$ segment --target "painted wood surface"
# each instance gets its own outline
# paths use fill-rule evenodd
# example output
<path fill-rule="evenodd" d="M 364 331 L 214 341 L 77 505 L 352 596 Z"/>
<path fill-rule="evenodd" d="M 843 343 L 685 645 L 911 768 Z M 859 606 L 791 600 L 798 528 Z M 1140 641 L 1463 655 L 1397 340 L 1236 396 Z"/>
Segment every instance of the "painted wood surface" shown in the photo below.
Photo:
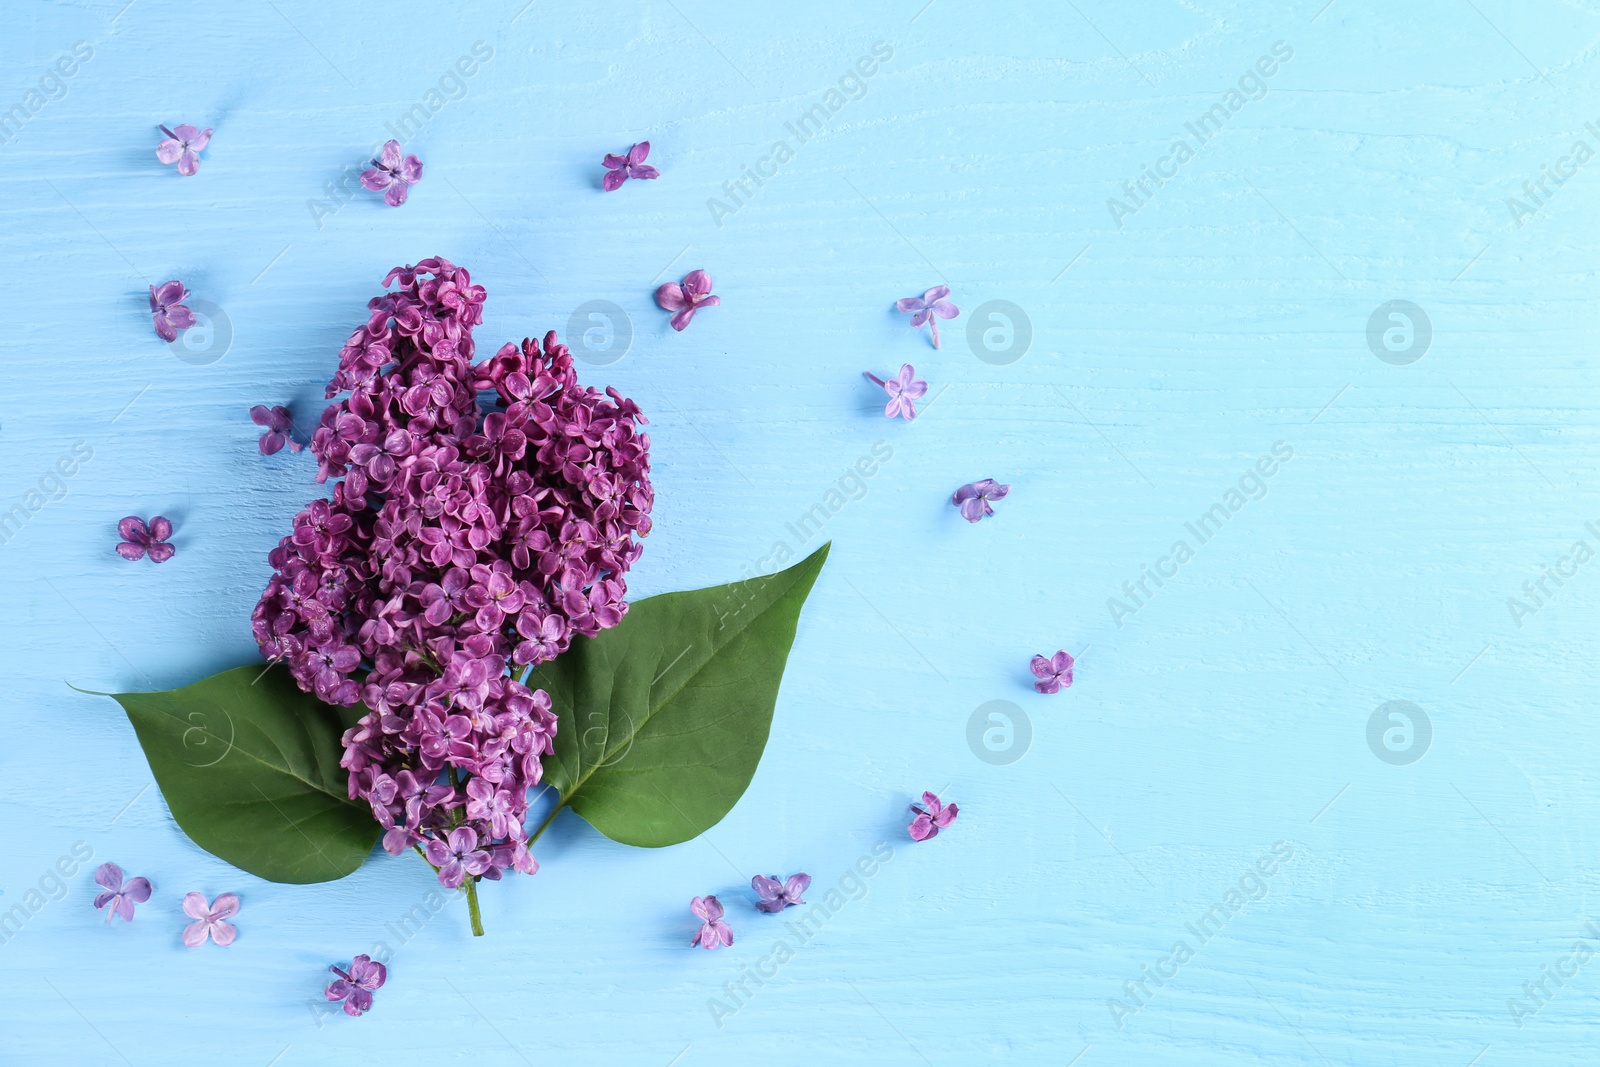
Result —
<path fill-rule="evenodd" d="M 13 273 L 0 400 L 0 512 L 16 516 L 4 539 L 4 848 L 0 977 L 6 1063 L 1044 1064 L 1586 1064 L 1595 1062 L 1594 734 L 1596 562 L 1594 302 L 1599 7 L 1591 0 L 885 2 L 810 5 L 538 2 L 488 5 L 12 3 L 0 52 L 0 244 Z M 565 816 L 539 846 L 540 874 L 485 888 L 483 941 L 418 861 L 379 856 L 348 880 L 312 887 L 269 885 L 202 853 L 176 829 L 117 706 L 73 691 L 171 687 L 255 658 L 247 617 L 268 573 L 264 555 L 316 489 L 308 456 L 258 456 L 248 407 L 282 402 L 314 420 L 338 348 L 390 267 L 436 253 L 466 265 L 489 292 L 482 345 L 575 325 L 591 346 L 584 379 L 635 396 L 652 419 L 657 524 L 633 577 L 639 595 L 726 581 L 831 538 L 834 551 L 803 619 L 764 762 L 743 802 L 701 840 L 653 852 L 623 848 Z M 427 168 L 403 209 L 339 188 L 393 127 Z M 382 944 L 392 975 L 368 1018 L 327 1015 L 319 1000 L 328 964 Z M 839 906 L 803 932 L 750 908 L 749 876 L 805 869 Z M 152 335 L 145 287 L 176 276 L 210 309 L 216 328 L 174 351 Z M 187 890 L 243 897 L 234 946 L 183 949 L 179 902 Z M 656 284 L 707 268 L 724 302 L 675 335 L 650 297 Z M 156 884 L 132 925 L 100 923 L 90 873 L 106 859 Z M 911 362 L 932 387 L 921 419 L 890 423 L 862 374 Z M 117 518 L 170 515 L 179 553 L 161 568 L 113 556 Z M 936 352 L 891 303 L 946 282 L 962 310 Z M 156 163 L 157 122 L 216 127 L 195 178 Z M 727 900 L 738 939 L 731 951 L 691 952 L 690 896 Z M 648 137 L 663 177 L 602 194 L 600 157 Z M 905 838 L 906 803 L 926 788 L 961 804 L 959 823 L 928 844 Z M 994 519 L 969 527 L 947 503 L 956 486 L 986 476 L 1014 486 Z M 1051 698 L 1030 691 L 1027 659 L 1060 647 L 1081 656 L 1075 686 Z"/>

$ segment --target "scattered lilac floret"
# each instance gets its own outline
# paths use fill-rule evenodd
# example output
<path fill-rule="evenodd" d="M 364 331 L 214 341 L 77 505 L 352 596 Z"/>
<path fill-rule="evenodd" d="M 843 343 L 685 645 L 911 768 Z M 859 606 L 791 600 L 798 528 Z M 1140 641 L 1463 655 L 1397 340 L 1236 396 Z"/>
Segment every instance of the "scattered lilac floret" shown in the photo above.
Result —
<path fill-rule="evenodd" d="M 384 144 L 379 158 L 371 160 L 372 167 L 361 174 L 360 181 L 368 190 L 384 192 L 384 200 L 391 207 L 401 206 L 407 199 L 410 186 L 418 183 L 422 177 L 423 163 L 414 155 L 406 155 L 402 158 L 399 142 L 391 139 Z"/>
<path fill-rule="evenodd" d="M 711 951 L 720 946 L 731 946 L 734 940 L 734 936 L 730 926 L 723 920 L 724 908 L 713 894 L 705 897 L 694 897 L 691 901 L 691 911 L 702 920 L 702 926 L 691 942 L 691 946 L 699 946 Z"/>
<path fill-rule="evenodd" d="M 866 378 L 885 390 L 890 399 L 885 407 L 885 415 L 890 418 L 902 417 L 909 422 L 917 417 L 913 401 L 925 395 L 928 388 L 926 381 L 916 379 L 913 364 L 902 364 L 899 375 L 886 381 L 869 372 L 863 372 Z"/>
<path fill-rule="evenodd" d="M 266 432 L 259 439 L 259 450 L 262 455 L 273 455 L 286 446 L 293 453 L 301 451 L 304 446 L 293 437 L 293 421 L 288 408 L 280 405 L 269 408 L 263 405 L 255 405 L 250 410 L 251 420 L 257 425 L 265 428 Z"/>
<path fill-rule="evenodd" d="M 353 1017 L 359 1017 L 373 1006 L 373 992 L 382 987 L 386 981 L 387 973 L 385 964 L 371 960 L 369 956 L 362 954 L 354 957 L 348 972 L 332 964 L 329 969 L 339 977 L 326 987 L 325 995 L 328 1002 L 343 1002 L 343 1012 Z"/>
<path fill-rule="evenodd" d="M 217 945 L 225 947 L 232 944 L 237 934 L 237 928 L 224 920 L 238 913 L 240 904 L 238 895 L 225 893 L 218 896 L 213 904 L 208 904 L 204 896 L 197 892 L 190 892 L 184 897 L 183 911 L 196 921 L 185 927 L 182 939 L 187 947 L 196 947 L 202 944 L 210 937 Z"/>
<path fill-rule="evenodd" d="M 920 328 L 925 322 L 930 326 L 933 347 L 940 348 L 940 337 L 937 322 L 937 318 L 952 319 L 959 315 L 959 308 L 946 298 L 951 294 L 948 286 L 940 285 L 926 291 L 921 298 L 914 297 L 898 299 L 896 306 L 900 312 L 912 314 L 911 327 Z"/>
<path fill-rule="evenodd" d="M 137 877 L 124 881 L 123 871 L 114 863 L 107 862 L 99 867 L 95 874 L 95 881 L 104 889 L 94 899 L 94 908 L 106 910 L 106 923 L 115 914 L 127 921 L 132 921 L 136 904 L 143 903 L 150 898 L 152 890 L 150 882 L 145 877 Z"/>
<path fill-rule="evenodd" d="M 797 873 L 783 882 L 776 878 L 757 875 L 752 880 L 752 887 L 762 899 L 756 905 L 758 910 L 775 914 L 790 906 L 805 904 L 802 895 L 811 883 L 811 877 L 805 873 Z"/>
<path fill-rule="evenodd" d="M 939 797 L 931 792 L 923 792 L 922 799 L 926 808 L 912 805 L 911 810 L 917 813 L 907 830 L 914 841 L 920 842 L 937 836 L 940 830 L 949 827 L 956 819 L 959 810 L 956 804 L 942 804 Z"/>
<path fill-rule="evenodd" d="M 125 559 L 135 561 L 143 559 L 147 553 L 154 563 L 163 563 L 175 554 L 175 548 L 167 542 L 173 531 L 171 521 L 162 516 L 154 516 L 147 526 L 144 520 L 137 516 L 128 516 L 119 521 L 118 532 L 122 539 L 116 546 L 117 553 Z"/>
<path fill-rule="evenodd" d="M 720 297 L 711 294 L 713 283 L 707 272 L 700 268 L 686 275 L 680 283 L 665 283 L 658 288 L 655 295 L 656 301 L 662 309 L 675 312 L 670 321 L 672 328 L 680 332 L 687 327 L 700 307 L 720 305 Z"/>
<path fill-rule="evenodd" d="M 213 132 L 212 128 L 201 129 L 186 123 L 170 129 L 164 125 L 157 127 L 167 136 L 158 145 L 156 152 L 159 161 L 164 164 L 177 163 L 178 172 L 185 176 L 193 176 L 197 171 L 199 161 L 198 153 L 206 147 Z"/>
<path fill-rule="evenodd" d="M 607 191 L 614 191 L 630 178 L 645 180 L 659 178 L 659 171 L 655 167 L 644 164 L 650 150 L 650 142 L 644 141 L 632 145 L 625 157 L 607 153 L 602 162 L 608 170 L 603 179 L 603 188 Z"/>
<path fill-rule="evenodd" d="M 170 343 L 176 339 L 178 330 L 194 326 L 197 320 L 192 310 L 181 303 L 191 295 L 180 280 L 170 280 L 159 286 L 150 286 L 149 299 L 155 330 L 162 340 Z"/>
<path fill-rule="evenodd" d="M 977 523 L 982 519 L 995 514 L 991 501 L 1002 500 L 1008 493 L 1011 486 L 999 484 L 994 479 L 984 479 L 961 487 L 952 495 L 952 504 L 959 508 L 962 516 L 970 523 Z"/>
<path fill-rule="evenodd" d="M 1036 655 L 1031 659 L 1030 668 L 1035 677 L 1034 688 L 1041 694 L 1053 694 L 1073 684 L 1073 672 L 1074 658 L 1063 649 L 1048 658 L 1042 655 Z"/>

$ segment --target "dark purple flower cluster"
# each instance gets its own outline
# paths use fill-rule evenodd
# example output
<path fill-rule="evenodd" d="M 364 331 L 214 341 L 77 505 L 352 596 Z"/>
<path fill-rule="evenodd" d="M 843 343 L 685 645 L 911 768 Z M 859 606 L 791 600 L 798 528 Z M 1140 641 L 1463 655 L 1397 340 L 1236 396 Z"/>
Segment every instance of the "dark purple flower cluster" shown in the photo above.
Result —
<path fill-rule="evenodd" d="M 480 323 L 486 291 L 450 262 L 435 257 L 388 274 L 401 288 L 370 301 L 371 317 L 345 344 L 327 395 L 351 394 L 328 407 L 310 441 L 321 479 L 338 478 L 331 499 L 312 501 L 268 558 L 275 572 L 253 614 L 253 631 L 266 656 L 286 661 L 299 686 L 327 702 L 371 709 L 343 739 L 352 795 L 369 800 L 391 854 L 416 846 L 437 866 L 443 885 L 537 868 L 526 846 L 527 791 L 541 780 L 541 756 L 551 752 L 556 722 L 547 693 L 526 687 L 527 669 L 562 653 L 573 639 L 617 624 L 627 609 L 625 576 L 650 528 L 649 440 L 639 407 L 610 388 L 604 394 L 578 384 L 569 351 L 550 331 L 543 340 L 509 344 L 475 367 L 472 328 Z"/>

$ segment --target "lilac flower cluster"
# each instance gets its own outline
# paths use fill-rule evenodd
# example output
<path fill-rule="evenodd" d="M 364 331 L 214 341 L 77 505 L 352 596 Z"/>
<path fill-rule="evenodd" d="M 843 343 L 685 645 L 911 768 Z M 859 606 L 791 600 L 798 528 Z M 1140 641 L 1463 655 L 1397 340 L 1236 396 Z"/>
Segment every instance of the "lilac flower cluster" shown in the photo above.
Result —
<path fill-rule="evenodd" d="M 310 443 L 322 480 L 340 477 L 329 500 L 312 501 L 268 558 L 275 571 L 252 616 L 255 636 L 266 656 L 286 661 L 299 686 L 327 702 L 371 709 L 343 738 L 351 793 L 370 802 L 388 851 L 422 850 L 446 887 L 538 868 L 526 846 L 527 790 L 541 780 L 541 756 L 551 752 L 556 722 L 547 693 L 526 687 L 527 669 L 561 654 L 574 638 L 618 624 L 627 609 L 625 576 L 650 528 L 649 437 L 636 426 L 646 421 L 632 400 L 579 385 L 568 349 L 554 335 L 505 346 L 482 364 L 471 363 L 485 292 L 463 269 L 436 257 L 388 274 L 401 288 L 370 301 L 371 317 L 347 341 L 327 396 L 351 393 L 325 411 Z"/>

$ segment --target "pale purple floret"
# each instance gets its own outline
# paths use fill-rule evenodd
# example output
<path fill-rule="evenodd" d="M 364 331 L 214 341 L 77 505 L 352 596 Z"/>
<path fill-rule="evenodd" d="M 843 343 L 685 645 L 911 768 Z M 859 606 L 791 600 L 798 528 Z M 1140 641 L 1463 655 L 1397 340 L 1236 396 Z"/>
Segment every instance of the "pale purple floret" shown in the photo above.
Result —
<path fill-rule="evenodd" d="M 402 156 L 399 142 L 391 139 L 382 146 L 379 158 L 371 160 L 372 166 L 361 174 L 360 180 L 368 190 L 385 192 L 384 200 L 390 207 L 400 207 L 407 199 L 409 187 L 419 182 L 423 172 L 423 164 L 414 154 Z"/>
<path fill-rule="evenodd" d="M 937 836 L 940 830 L 949 826 L 955 821 L 959 810 L 956 804 L 943 804 L 938 796 L 931 792 L 923 792 L 922 797 L 924 808 L 913 804 L 910 809 L 917 813 L 907 830 L 914 841 L 920 842 Z"/>
<path fill-rule="evenodd" d="M 332 964 L 329 969 L 339 977 L 326 987 L 325 996 L 328 1002 L 343 1002 L 343 1012 L 353 1017 L 358 1017 L 373 1007 L 373 992 L 382 987 L 387 979 L 387 970 L 383 963 L 374 961 L 366 954 L 354 956 L 348 972 Z"/>
<path fill-rule="evenodd" d="M 909 422 L 917 417 L 913 401 L 925 395 L 928 388 L 926 381 L 916 379 L 913 365 L 907 363 L 902 365 L 898 375 L 886 381 L 869 372 L 864 372 L 865 377 L 885 390 L 890 398 L 885 407 L 885 415 L 891 418 L 902 417 Z"/>
<path fill-rule="evenodd" d="M 1008 494 L 1010 486 L 1000 484 L 992 479 L 984 479 L 961 487 L 952 495 L 952 503 L 959 508 L 962 516 L 970 523 L 976 523 L 985 517 L 995 514 L 990 502 L 1001 500 Z"/>
<path fill-rule="evenodd" d="M 659 170 L 644 163 L 650 151 L 650 142 L 644 141 L 632 145 L 625 157 L 609 153 L 602 159 L 607 171 L 603 179 L 603 186 L 606 191 L 614 191 L 630 178 L 643 179 L 654 179 L 659 177 Z"/>
<path fill-rule="evenodd" d="M 180 280 L 170 280 L 158 286 L 149 286 L 149 302 L 155 329 L 160 338 L 169 343 L 176 340 L 178 330 L 194 326 L 197 320 L 192 310 L 182 303 L 190 294 Z"/>
<path fill-rule="evenodd" d="M 940 285 L 926 291 L 922 297 L 902 298 L 895 303 L 899 311 L 912 314 L 911 325 L 918 329 L 926 322 L 930 327 L 933 347 L 940 348 L 940 338 L 937 322 L 938 318 L 951 319 L 959 315 L 959 309 L 948 298 L 950 291 L 948 286 Z"/>
<path fill-rule="evenodd" d="M 150 898 L 152 890 L 150 882 L 145 877 L 137 877 L 124 881 L 123 871 L 114 863 L 107 862 L 99 867 L 94 875 L 95 881 L 104 888 L 94 899 L 94 908 L 106 910 L 106 923 L 115 914 L 127 921 L 132 921 L 136 904 L 143 903 Z"/>
<path fill-rule="evenodd" d="M 116 546 L 117 553 L 125 559 L 135 561 L 143 559 L 147 553 L 152 561 L 159 564 L 171 558 L 175 553 L 175 548 L 167 542 L 173 532 L 172 522 L 163 516 L 154 516 L 147 525 L 143 519 L 137 516 L 127 516 L 119 521 L 118 532 L 122 539 Z"/>
<path fill-rule="evenodd" d="M 723 920 L 724 908 L 713 894 L 705 897 L 696 897 L 692 898 L 690 907 L 695 916 L 702 920 L 702 926 L 691 942 L 691 946 L 698 946 L 708 950 L 733 944 L 734 936 L 730 926 Z"/>
<path fill-rule="evenodd" d="M 162 125 L 158 127 L 166 136 L 158 145 L 156 152 L 159 161 L 165 164 L 177 163 L 178 172 L 185 176 L 192 176 L 197 172 L 199 160 L 198 153 L 206 147 L 213 132 L 212 128 L 200 129 L 190 124 L 180 124 L 174 130 Z"/>
<path fill-rule="evenodd" d="M 797 873 L 783 882 L 776 878 L 758 875 L 752 879 L 752 887 L 762 899 L 756 904 L 757 909 L 769 913 L 777 913 L 790 906 L 805 904 L 802 895 L 811 883 L 811 877 L 804 873 Z"/>
<path fill-rule="evenodd" d="M 468 876 L 480 876 L 490 867 L 490 852 L 478 848 L 479 835 L 472 827 L 462 826 L 450 831 L 444 842 L 436 838 L 429 840 L 424 850 L 429 862 L 438 867 L 440 883 L 449 888 L 459 888 Z"/>
<path fill-rule="evenodd" d="M 304 446 L 293 437 L 294 426 L 291 414 L 287 408 L 281 405 L 269 408 L 264 405 L 255 405 L 250 410 L 251 421 L 267 430 L 260 437 L 258 448 L 262 456 L 275 454 L 287 445 L 291 452 L 300 452 Z"/>
<path fill-rule="evenodd" d="M 225 920 L 238 913 L 240 902 L 235 894 L 225 893 L 218 896 L 213 904 L 208 904 L 204 896 L 197 892 L 189 892 L 184 898 L 182 911 L 196 921 L 186 926 L 182 938 L 184 944 L 189 947 L 196 947 L 203 944 L 209 936 L 217 945 L 225 947 L 232 944 L 237 934 L 237 928 Z"/>
<path fill-rule="evenodd" d="M 1030 662 L 1030 669 L 1035 677 L 1034 688 L 1041 694 L 1053 694 L 1073 684 L 1073 672 L 1074 658 L 1063 649 L 1048 658 L 1042 655 L 1035 655 Z"/>
<path fill-rule="evenodd" d="M 561 655 L 574 639 L 616 624 L 626 612 L 626 576 L 650 527 L 649 441 L 638 406 L 612 389 L 604 393 L 579 384 L 570 351 L 554 335 L 507 346 L 475 365 L 472 329 L 481 322 L 485 294 L 465 270 L 437 257 L 390 273 L 400 290 L 377 297 L 343 351 L 327 396 L 350 393 L 327 408 L 309 443 L 322 480 L 336 480 L 330 499 L 311 502 L 268 558 L 275 571 L 252 617 L 253 632 L 266 657 L 284 662 L 301 688 L 334 705 L 366 704 L 367 714 L 343 737 L 351 797 L 368 800 L 389 853 L 433 846 L 445 885 L 538 869 L 526 846 L 527 797 L 552 749 L 557 720 L 547 693 L 521 684 L 522 670 Z"/>
<path fill-rule="evenodd" d="M 700 269 L 691 272 L 683 278 L 681 283 L 666 283 L 658 287 L 655 296 L 657 303 L 662 309 L 675 312 L 670 321 L 672 329 L 682 332 L 692 320 L 697 310 L 704 306 L 720 306 L 720 297 L 710 294 L 714 283 L 706 271 Z"/>

